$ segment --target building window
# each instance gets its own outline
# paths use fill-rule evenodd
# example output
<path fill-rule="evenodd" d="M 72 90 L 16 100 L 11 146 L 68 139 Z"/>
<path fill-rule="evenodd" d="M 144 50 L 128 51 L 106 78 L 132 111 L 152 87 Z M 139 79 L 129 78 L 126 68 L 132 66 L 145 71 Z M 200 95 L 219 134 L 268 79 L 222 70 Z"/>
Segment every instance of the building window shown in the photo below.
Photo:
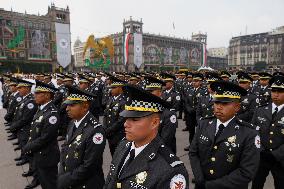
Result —
<path fill-rule="evenodd" d="M 33 26 L 32 22 L 28 22 L 28 28 L 32 28 L 32 24 Z"/>

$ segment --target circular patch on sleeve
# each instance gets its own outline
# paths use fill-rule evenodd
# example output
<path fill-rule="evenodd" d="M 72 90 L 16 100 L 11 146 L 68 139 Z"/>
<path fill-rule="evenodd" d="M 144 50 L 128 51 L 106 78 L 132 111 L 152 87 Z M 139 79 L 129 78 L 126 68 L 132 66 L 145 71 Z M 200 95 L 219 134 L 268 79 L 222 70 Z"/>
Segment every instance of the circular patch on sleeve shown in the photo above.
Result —
<path fill-rule="evenodd" d="M 28 109 L 33 109 L 34 108 L 34 104 L 32 103 L 30 103 L 27 105 Z"/>
<path fill-rule="evenodd" d="M 101 144 L 103 142 L 104 138 L 102 134 L 100 133 L 96 133 L 93 137 L 93 142 L 96 144 Z"/>
<path fill-rule="evenodd" d="M 255 138 L 255 145 L 257 149 L 258 147 L 258 150 L 261 146 L 260 138 L 258 134 Z"/>
<path fill-rule="evenodd" d="M 177 174 L 179 175 L 175 175 L 171 180 L 170 185 L 170 189 L 185 189 L 186 187 L 186 181 L 185 177 L 181 174 Z"/>
<path fill-rule="evenodd" d="M 57 117 L 55 116 L 51 116 L 49 119 L 49 123 L 52 124 L 58 123 L 57 122 Z"/>
<path fill-rule="evenodd" d="M 16 101 L 19 102 L 23 99 L 21 97 L 17 97 Z"/>
<path fill-rule="evenodd" d="M 176 116 L 174 115 L 173 114 L 170 118 L 171 123 L 176 123 Z"/>
<path fill-rule="evenodd" d="M 180 101 L 178 100 L 180 100 L 180 96 L 176 96 L 176 100 Z"/>

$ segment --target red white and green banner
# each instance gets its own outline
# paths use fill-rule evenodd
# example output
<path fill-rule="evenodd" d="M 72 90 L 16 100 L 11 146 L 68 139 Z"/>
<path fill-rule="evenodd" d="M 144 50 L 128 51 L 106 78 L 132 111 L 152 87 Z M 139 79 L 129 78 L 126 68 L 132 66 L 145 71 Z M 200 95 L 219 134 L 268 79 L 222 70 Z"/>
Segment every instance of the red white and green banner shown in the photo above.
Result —
<path fill-rule="evenodd" d="M 201 59 L 202 67 L 207 67 L 207 55 L 206 44 L 202 44 L 202 56 L 201 57 L 202 61 Z"/>
<path fill-rule="evenodd" d="M 124 63 L 125 65 L 128 64 L 129 56 L 129 42 L 131 37 L 131 33 L 127 33 L 126 35 L 125 33 L 124 40 L 124 49 L 123 47 L 124 51 Z"/>

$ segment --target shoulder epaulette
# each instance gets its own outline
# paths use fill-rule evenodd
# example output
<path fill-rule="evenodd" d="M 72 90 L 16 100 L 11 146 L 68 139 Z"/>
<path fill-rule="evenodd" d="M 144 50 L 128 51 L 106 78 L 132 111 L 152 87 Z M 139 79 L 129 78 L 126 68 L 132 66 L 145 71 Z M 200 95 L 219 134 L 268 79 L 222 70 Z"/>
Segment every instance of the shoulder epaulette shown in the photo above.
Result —
<path fill-rule="evenodd" d="M 248 128 L 253 129 L 255 130 L 256 128 L 256 126 L 250 123 L 244 121 L 240 119 L 236 119 L 236 122 L 242 126 L 244 126 Z"/>
<path fill-rule="evenodd" d="M 269 103 L 265 103 L 265 104 L 260 105 L 257 107 L 263 107 L 269 105 Z"/>
<path fill-rule="evenodd" d="M 201 117 L 200 120 L 212 119 L 216 117 L 214 116 L 209 116 L 205 117 Z"/>
<path fill-rule="evenodd" d="M 174 154 L 166 147 L 164 146 L 166 145 L 162 144 L 159 149 L 159 152 L 166 161 L 171 167 L 177 167 L 175 166 L 180 165 L 184 163 Z"/>

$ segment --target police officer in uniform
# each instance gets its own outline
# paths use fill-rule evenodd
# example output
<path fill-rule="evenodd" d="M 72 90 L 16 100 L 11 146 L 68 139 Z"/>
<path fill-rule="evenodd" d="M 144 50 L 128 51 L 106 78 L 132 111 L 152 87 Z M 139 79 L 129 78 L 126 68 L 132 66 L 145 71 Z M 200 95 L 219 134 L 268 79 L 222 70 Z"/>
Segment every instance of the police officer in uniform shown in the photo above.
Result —
<path fill-rule="evenodd" d="M 106 76 L 108 77 L 106 77 L 102 92 L 102 109 L 104 112 L 106 107 L 108 100 L 109 102 L 111 87 L 110 89 L 111 80 L 109 78 L 109 74 L 106 73 Z"/>
<path fill-rule="evenodd" d="M 252 123 L 256 125 L 258 130 L 259 130 L 262 148 L 260 155 L 260 161 L 257 173 L 252 185 L 252 189 L 262 189 L 264 185 L 267 176 L 271 171 L 274 181 L 274 185 L 275 189 L 282 189 L 284 185 L 284 108 L 284 76 L 278 76 L 273 77 L 269 82 L 272 88 L 271 95 L 272 101 L 267 104 L 262 106 L 255 110 L 255 112 L 253 116 Z"/>
<path fill-rule="evenodd" d="M 269 80 L 271 79 L 272 75 L 268 73 L 264 72 L 260 73 L 259 74 L 259 85 L 255 85 L 255 87 L 253 87 L 252 93 L 256 95 L 257 96 L 256 100 L 257 106 L 261 106 L 266 104 L 270 101 L 271 97 L 271 90 L 269 84 Z"/>
<path fill-rule="evenodd" d="M 260 146 L 259 141 L 259 137 L 256 130 L 252 125 L 237 118 L 236 115 L 240 107 L 240 97 L 246 95 L 247 91 L 237 85 L 230 82 L 222 81 L 216 81 L 211 84 L 210 88 L 215 92 L 214 99 L 214 112 L 216 117 L 206 118 L 202 119 L 199 123 L 193 140 L 190 147 L 189 153 L 189 157 L 196 184 L 196 189 L 204 189 L 229 188 L 233 189 L 248 188 L 248 184 L 254 178 L 259 162 L 259 150 Z"/>
<path fill-rule="evenodd" d="M 158 97 L 140 88 L 133 86 L 128 86 L 124 89 L 126 93 L 130 98 L 121 115 L 126 118 L 125 126 L 126 140 L 122 141 L 115 152 L 105 184 L 104 189 L 111 189 L 120 188 L 125 189 L 136 188 L 159 189 L 167 189 L 171 188 L 188 189 L 188 174 L 184 165 L 164 144 L 158 134 L 158 132 L 160 121 L 160 114 L 163 110 L 163 108 L 170 108 L 170 104 Z"/>
<path fill-rule="evenodd" d="M 216 81 L 218 81 L 222 80 L 218 73 L 212 72 L 208 72 L 210 73 L 206 73 L 206 77 L 208 94 L 200 97 L 196 111 L 196 120 L 198 121 L 202 119 L 202 118 L 211 117 L 214 115 L 213 108 L 214 103 L 213 100 L 213 95 L 214 93 L 210 87 L 210 84 Z"/>
<path fill-rule="evenodd" d="M 238 75 L 238 80 L 239 86 L 240 86 L 246 90 L 247 90 L 247 95 L 241 97 L 241 106 L 239 111 L 237 115 L 241 120 L 248 122 L 250 122 L 252 118 L 252 116 L 257 105 L 256 100 L 256 95 L 252 93 L 251 88 L 251 82 L 253 81 L 249 74 L 244 72 L 240 72 Z"/>
<path fill-rule="evenodd" d="M 9 98 L 9 104 L 8 102 L 7 112 L 5 116 L 4 117 L 5 120 L 10 124 L 11 121 L 13 120 L 14 114 L 16 110 L 16 106 L 21 102 L 22 98 L 17 90 L 17 85 L 16 80 L 15 78 L 11 78 L 10 77 L 11 81 L 8 86 L 9 86 L 9 90 L 11 91 L 11 94 Z"/>
<path fill-rule="evenodd" d="M 253 92 L 255 89 L 256 88 L 259 86 L 259 74 L 256 72 L 251 72 L 250 74 L 253 80 L 252 85 Z"/>
<path fill-rule="evenodd" d="M 48 74 L 45 74 L 44 77 L 44 83 L 51 85 L 53 88 L 54 86 L 54 85 L 52 81 L 52 75 Z"/>
<path fill-rule="evenodd" d="M 105 130 L 106 128 L 106 133 L 108 141 L 111 154 L 113 156 L 115 150 L 119 143 L 124 137 L 125 136 L 124 132 L 124 128 L 123 126 L 125 119 L 118 114 L 123 111 L 126 102 L 126 98 L 123 92 L 122 88 L 125 84 L 125 82 L 113 76 L 109 76 L 112 81 L 111 88 L 111 97 L 108 102 L 104 113 L 104 119 L 103 123 Z"/>
<path fill-rule="evenodd" d="M 231 74 L 229 72 L 225 71 L 221 71 L 220 76 L 221 74 L 221 78 L 225 81 L 230 81 Z"/>
<path fill-rule="evenodd" d="M 103 154 L 106 142 L 105 132 L 102 126 L 89 111 L 90 103 L 95 96 L 91 94 L 72 86 L 68 86 L 69 95 L 64 103 L 67 104 L 67 112 L 72 120 L 69 124 L 66 142 L 63 144 L 60 159 L 60 164 L 57 184 L 59 189 L 65 189 L 69 188 L 76 189 L 102 189 L 104 184 L 104 176 L 102 167 L 103 159 Z"/>
<path fill-rule="evenodd" d="M 32 157 L 34 169 L 41 185 L 42 189 L 51 189 L 56 187 L 58 167 L 57 166 L 59 159 L 60 154 L 58 145 L 57 141 L 59 121 L 59 115 L 57 110 L 55 106 L 52 102 L 53 95 L 57 89 L 48 84 L 36 80 L 35 97 L 35 102 L 39 105 L 39 109 L 34 116 L 31 125 L 30 135 L 28 142 L 23 148 L 23 153 L 34 156 Z M 34 188 L 30 184 L 30 187 L 25 188 Z"/>
<path fill-rule="evenodd" d="M 66 109 L 67 107 L 67 105 L 63 103 L 61 103 L 58 109 L 60 116 L 59 133 L 61 136 L 58 140 L 60 141 L 65 139 L 67 132 L 67 128 L 71 119 L 68 117 Z M 75 79 L 71 76 L 67 74 L 62 74 L 64 78 L 63 80 L 63 84 L 61 85 L 59 91 L 61 92 L 60 96 L 62 93 L 62 102 L 66 99 L 69 94 L 69 92 L 67 86 L 73 86 L 74 80 Z M 57 98 L 57 95 L 56 96 Z"/>
<path fill-rule="evenodd" d="M 181 101 L 181 97 L 179 93 L 175 90 L 174 85 L 176 78 L 175 76 L 170 74 L 164 73 L 161 74 L 163 80 L 166 84 L 165 89 L 162 94 L 162 98 L 171 104 L 173 109 L 175 109 L 175 111 L 179 111 Z"/>
<path fill-rule="evenodd" d="M 199 73 L 195 73 L 194 75 L 193 73 L 193 80 L 192 84 L 193 88 L 189 88 L 189 91 L 187 91 L 185 99 L 185 122 L 187 126 L 188 129 L 189 127 L 189 145 L 193 139 L 195 133 L 195 129 L 197 124 L 196 115 L 196 110 L 201 97 L 207 94 L 207 89 L 203 88 L 202 83 L 203 77 L 204 79 L 203 74 Z M 188 146 L 184 148 L 185 152 L 189 150 L 189 146 Z"/>
<path fill-rule="evenodd" d="M 23 150 L 23 148 L 27 142 L 29 137 L 29 133 L 33 117 L 37 110 L 37 106 L 35 103 L 34 98 L 31 92 L 32 83 L 28 81 L 20 79 L 17 79 L 17 83 L 18 83 L 17 87 L 20 95 L 21 95 L 22 99 L 22 101 L 18 104 L 13 121 L 12 121 L 10 129 L 12 132 L 16 132 L 19 144 L 20 147 L 22 151 L 21 155 L 22 159 L 17 159 L 20 161 L 15 165 L 19 166 L 24 165 L 22 164 L 28 163 L 28 159 L 26 155 L 24 155 Z"/>
<path fill-rule="evenodd" d="M 162 113 L 161 113 L 159 130 L 159 134 L 166 146 L 175 154 L 176 154 L 176 129 L 178 126 L 178 122 L 175 110 L 173 109 L 166 109 L 166 107 Z M 165 86 L 165 82 L 154 77 L 148 76 L 146 76 L 145 79 L 147 83 L 145 89 L 146 90 L 150 92 L 156 96 L 161 97 L 162 93 L 162 87 Z"/>
<path fill-rule="evenodd" d="M 185 91 L 186 81 L 186 72 L 184 71 L 179 71 L 176 75 L 177 77 L 176 84 L 175 86 L 178 92 L 179 92 L 181 96 L 181 100 L 180 104 L 179 111 L 178 119 L 182 119 L 182 115 L 184 111 L 184 98 L 186 95 Z"/>

